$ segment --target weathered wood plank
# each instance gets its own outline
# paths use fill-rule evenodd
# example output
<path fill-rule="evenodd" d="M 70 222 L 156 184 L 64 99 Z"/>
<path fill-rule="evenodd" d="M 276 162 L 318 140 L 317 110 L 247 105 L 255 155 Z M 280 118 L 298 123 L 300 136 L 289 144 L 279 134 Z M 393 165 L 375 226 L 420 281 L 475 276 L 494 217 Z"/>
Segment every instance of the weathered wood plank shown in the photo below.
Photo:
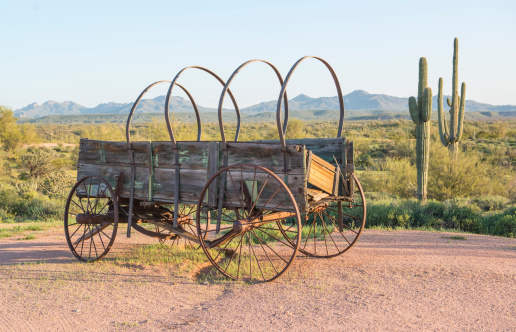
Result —
<path fill-rule="evenodd" d="M 206 183 L 207 171 L 206 169 L 199 170 L 197 169 L 180 169 L 180 177 L 179 200 L 182 203 L 197 203 L 202 190 Z M 161 168 L 155 168 L 154 173 L 155 181 L 153 191 L 154 189 L 154 200 L 162 202 L 171 202 L 174 200 L 175 182 L 175 169 Z"/>
<path fill-rule="evenodd" d="M 181 165 L 181 168 L 188 169 L 202 169 L 208 167 L 208 156 L 210 149 L 210 142 L 178 142 L 179 154 L 179 161 Z M 153 142 L 154 168 L 173 168 L 175 163 L 174 153 L 171 142 Z"/>
<path fill-rule="evenodd" d="M 218 171 L 219 167 L 219 142 L 210 142 L 210 148 L 208 162 L 208 171 L 206 179 L 207 181 Z M 208 194 L 208 201 L 209 205 L 215 207 L 217 203 L 217 195 L 212 194 Z M 215 181 L 210 184 L 209 193 L 214 193 L 218 192 L 218 187 L 216 181 Z"/>
<path fill-rule="evenodd" d="M 308 180 L 308 183 L 313 185 L 318 188 L 328 193 L 329 194 L 333 194 L 334 186 L 335 173 L 320 164 L 313 158 L 312 160 L 310 172 Z"/>
<path fill-rule="evenodd" d="M 131 170 L 130 166 L 123 166 L 125 165 L 115 166 L 100 165 L 79 163 L 77 177 L 79 179 L 88 176 L 98 176 L 104 178 L 114 189 L 117 184 L 115 177 L 119 176 L 122 171 L 125 175 L 120 196 L 128 198 L 130 194 L 131 176 L 130 178 Z M 134 198 L 148 200 L 149 182 L 149 169 L 142 167 L 136 167 Z"/>
<path fill-rule="evenodd" d="M 334 155 L 336 157 L 339 163 L 342 163 L 342 146 L 345 145 L 345 138 L 313 138 L 291 139 L 286 140 L 287 145 L 305 145 L 306 149 L 312 151 L 316 154 L 321 158 L 328 162 L 332 163 Z M 252 141 L 255 142 L 271 144 L 279 144 L 279 140 L 260 140 L 258 141 Z"/>
<path fill-rule="evenodd" d="M 125 142 L 115 142 L 109 141 L 89 140 L 83 139 L 80 141 L 79 162 L 94 164 L 121 165 L 130 165 L 130 160 Z M 148 166 L 148 155 L 147 148 L 148 142 L 133 142 L 132 145 L 134 156 L 135 164 L 139 166 Z"/>
<path fill-rule="evenodd" d="M 229 153 L 228 164 L 229 165 L 241 163 L 247 163 L 262 166 L 276 173 L 282 173 L 284 166 L 284 159 L 280 144 L 267 144 L 252 142 L 228 142 L 227 144 Z M 303 150 L 300 146 L 292 145 L 288 145 L 287 148 L 290 158 L 290 174 L 304 174 L 305 170 L 305 158 Z"/>

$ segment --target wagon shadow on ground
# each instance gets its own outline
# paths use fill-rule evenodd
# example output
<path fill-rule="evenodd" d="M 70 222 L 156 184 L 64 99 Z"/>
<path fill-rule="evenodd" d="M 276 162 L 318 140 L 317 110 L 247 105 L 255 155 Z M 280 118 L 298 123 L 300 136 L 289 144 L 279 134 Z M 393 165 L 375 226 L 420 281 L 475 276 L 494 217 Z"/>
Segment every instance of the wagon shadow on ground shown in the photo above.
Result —
<path fill-rule="evenodd" d="M 139 244 L 121 244 L 106 257 L 100 261 L 91 263 L 84 263 L 77 261 L 70 252 L 66 244 L 55 242 L 49 239 L 34 241 L 0 241 L 0 280 L 10 279 L 32 281 L 41 281 L 93 282 L 102 280 L 120 283 L 156 283 L 164 285 L 208 284 L 230 284 L 236 282 L 221 275 L 215 267 L 206 259 L 201 249 L 191 251 L 185 250 L 170 250 L 170 256 L 177 257 L 172 261 L 149 261 L 142 257 L 142 250 L 161 248 L 157 245 Z M 298 275 L 306 266 L 306 261 L 314 259 L 302 255 L 298 255 L 296 262 L 281 278 L 291 279 L 294 275 Z M 248 283 L 244 279 L 235 283 Z"/>
<path fill-rule="evenodd" d="M 72 263 L 73 259 L 66 245 L 59 245 L 54 242 L 44 241 L 0 241 L 0 265 L 31 264 L 43 262 L 47 263 L 62 264 Z"/>

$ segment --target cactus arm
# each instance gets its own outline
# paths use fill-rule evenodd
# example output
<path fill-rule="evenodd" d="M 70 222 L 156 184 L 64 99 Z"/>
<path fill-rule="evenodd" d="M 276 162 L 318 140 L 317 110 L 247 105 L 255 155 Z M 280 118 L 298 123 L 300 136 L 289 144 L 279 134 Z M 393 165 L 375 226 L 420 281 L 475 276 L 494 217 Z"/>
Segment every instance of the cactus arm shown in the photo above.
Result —
<path fill-rule="evenodd" d="M 432 111 L 432 91 L 430 87 L 426 87 L 424 91 L 423 98 L 422 106 L 421 121 L 426 122 L 430 120 L 431 119 Z"/>
<path fill-rule="evenodd" d="M 450 143 L 449 138 L 448 132 L 447 131 L 446 120 L 443 109 L 443 94 L 442 92 L 443 82 L 442 78 L 439 79 L 438 98 L 438 116 L 439 130 L 441 142 L 445 148 Z"/>
<path fill-rule="evenodd" d="M 456 141 L 460 141 L 463 133 L 463 128 L 465 104 L 466 85 L 463 81 L 461 88 L 461 96 L 459 100 L 460 102 L 459 114 L 458 131 L 456 139 Z"/>
<path fill-rule="evenodd" d="M 409 100 L 409 109 L 410 115 L 413 121 L 416 125 L 420 123 L 420 118 L 418 109 L 418 105 L 416 100 L 415 97 L 410 97 Z"/>
<path fill-rule="evenodd" d="M 450 108 L 452 105 L 450 98 L 447 98 L 447 104 Z"/>

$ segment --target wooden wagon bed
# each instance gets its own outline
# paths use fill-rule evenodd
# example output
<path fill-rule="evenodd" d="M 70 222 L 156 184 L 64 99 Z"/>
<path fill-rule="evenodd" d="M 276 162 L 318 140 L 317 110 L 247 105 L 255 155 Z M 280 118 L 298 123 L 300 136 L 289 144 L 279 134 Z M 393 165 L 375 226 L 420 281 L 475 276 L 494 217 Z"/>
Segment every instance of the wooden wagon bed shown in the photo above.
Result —
<path fill-rule="evenodd" d="M 81 139 L 78 166 L 78 179 L 88 176 L 99 176 L 104 178 L 115 188 L 120 173 L 131 174 L 131 164 L 127 153 L 132 153 L 135 163 L 134 200 L 164 204 L 174 202 L 175 180 L 175 153 L 179 153 L 180 169 L 179 203 L 195 204 L 207 180 L 223 167 L 224 144 L 220 142 L 196 142 L 188 141 L 178 142 L 178 151 L 174 151 L 170 142 L 131 142 L 132 149 L 128 151 L 125 142 L 117 142 Z M 304 210 L 306 205 L 315 204 L 321 199 L 308 193 L 318 192 L 325 193 L 318 196 L 327 199 L 336 199 L 346 195 L 346 190 L 342 187 L 340 172 L 346 174 L 353 171 L 352 144 L 344 138 L 287 139 L 287 149 L 289 157 L 289 172 L 284 171 L 284 156 L 278 141 L 230 142 L 225 143 L 228 156 L 227 164 L 250 163 L 265 167 L 281 177 L 294 195 L 300 209 Z M 123 181 L 120 194 L 121 198 L 129 198 L 132 180 L 127 176 Z M 252 181 L 253 174 L 243 174 L 245 181 Z M 335 158 L 339 164 L 340 168 L 331 164 Z M 283 206 L 281 209 L 289 211 L 293 208 Z M 270 205 L 277 203 L 271 200 Z"/>

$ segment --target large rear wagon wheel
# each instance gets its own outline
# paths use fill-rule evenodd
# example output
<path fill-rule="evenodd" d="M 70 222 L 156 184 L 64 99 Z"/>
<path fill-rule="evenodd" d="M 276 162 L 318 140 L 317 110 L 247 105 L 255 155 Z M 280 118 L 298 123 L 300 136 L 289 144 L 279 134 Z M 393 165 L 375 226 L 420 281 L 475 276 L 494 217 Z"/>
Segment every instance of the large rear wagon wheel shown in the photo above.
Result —
<path fill-rule="evenodd" d="M 294 260 L 299 249 L 301 221 L 296 201 L 288 187 L 276 174 L 261 166 L 246 164 L 238 164 L 221 169 L 208 181 L 200 195 L 196 216 L 198 236 L 205 254 L 215 268 L 226 277 L 235 280 L 239 279 L 249 282 L 265 282 L 274 280 L 284 273 Z M 292 224 L 288 229 L 281 231 L 281 223 L 287 215 L 292 219 Z M 222 208 L 217 204 L 208 204 L 209 197 L 223 198 Z M 219 231 L 217 231 L 218 218 L 220 221 Z"/>
<path fill-rule="evenodd" d="M 109 183 L 101 177 L 88 176 L 81 179 L 73 186 L 69 195 L 65 206 L 64 223 L 65 234 L 68 245 L 75 257 L 81 261 L 88 262 L 93 262 L 101 259 L 110 251 L 115 239 L 119 220 L 118 207 L 115 194 Z"/>
<path fill-rule="evenodd" d="M 358 240 L 364 228 L 366 220 L 366 202 L 363 190 L 360 183 L 355 174 L 351 174 L 353 197 L 352 201 L 344 201 L 323 203 L 317 207 L 302 215 L 302 238 L 299 250 L 303 253 L 308 256 L 324 258 L 331 258 L 342 254 L 351 248 Z"/>

